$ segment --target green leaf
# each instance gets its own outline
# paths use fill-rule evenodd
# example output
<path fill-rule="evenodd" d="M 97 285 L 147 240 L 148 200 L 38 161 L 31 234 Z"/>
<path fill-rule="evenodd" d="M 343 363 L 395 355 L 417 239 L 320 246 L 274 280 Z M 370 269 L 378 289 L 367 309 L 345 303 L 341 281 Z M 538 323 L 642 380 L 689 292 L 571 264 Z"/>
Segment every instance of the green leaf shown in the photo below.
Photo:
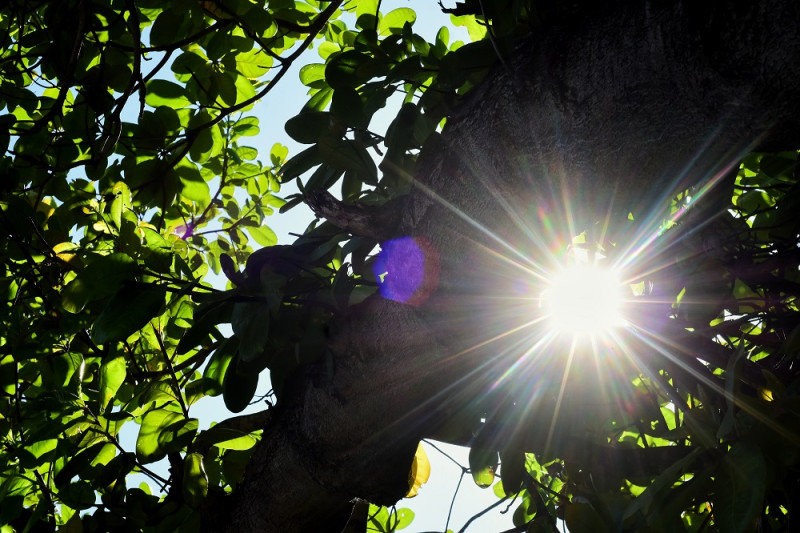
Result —
<path fill-rule="evenodd" d="M 326 87 L 317 91 L 316 91 L 303 108 L 302 112 L 311 111 L 324 111 L 331 99 L 333 91 L 330 87 Z"/>
<path fill-rule="evenodd" d="M 379 4 L 378 0 L 361 0 L 355 3 L 356 13 L 356 18 L 357 18 L 364 14 L 370 14 L 374 15 L 377 13 Z"/>
<path fill-rule="evenodd" d="M 229 322 L 233 306 L 230 301 L 224 300 L 223 301 L 211 302 L 203 304 L 194 311 L 194 322 L 188 331 L 185 332 L 176 349 L 176 353 L 180 355 L 185 354 L 191 349 L 206 342 L 209 336 L 215 333 L 217 330 L 216 326 L 222 323 Z"/>
<path fill-rule="evenodd" d="M 54 450 L 58 443 L 58 439 L 54 438 L 48 438 L 28 444 L 25 448 L 26 452 L 28 452 L 33 460 L 29 465 L 27 461 L 21 461 L 22 465 L 30 468 L 41 465 L 45 462 L 45 456 Z"/>
<path fill-rule="evenodd" d="M 497 498 L 501 499 L 506 497 L 507 495 L 505 488 L 505 484 L 502 479 L 493 485 L 493 492 Z M 504 465 L 501 465 L 501 468 L 504 469 Z M 502 469 L 501 474 L 502 476 Z"/>
<path fill-rule="evenodd" d="M 124 281 L 133 279 L 137 271 L 136 265 L 131 257 L 126 254 L 116 253 L 108 256 L 99 257 L 80 272 L 62 291 L 62 303 L 65 309 L 72 313 L 79 313 L 88 302 L 106 297 L 115 293 Z"/>
<path fill-rule="evenodd" d="M 125 284 L 109 302 L 95 322 L 92 328 L 92 338 L 96 343 L 101 344 L 111 341 L 123 340 L 143 327 L 158 314 L 165 300 L 166 290 L 161 286 L 136 282 Z"/>
<path fill-rule="evenodd" d="M 395 526 L 395 530 L 403 529 L 409 526 L 412 522 L 416 514 L 411 509 L 405 508 L 401 508 L 396 511 L 396 518 L 397 522 Z"/>
<path fill-rule="evenodd" d="M 343 87 L 334 91 L 331 106 L 331 112 L 339 121 L 348 126 L 355 127 L 366 127 L 368 123 L 368 118 L 365 113 L 363 101 L 356 90 L 349 87 Z"/>
<path fill-rule="evenodd" d="M 327 133 L 331 128 L 332 118 L 329 112 L 313 111 L 305 111 L 287 121 L 284 127 L 286 132 L 291 138 L 300 143 L 307 144 L 312 144 L 317 142 L 323 134 Z"/>
<path fill-rule="evenodd" d="M 146 464 L 157 461 L 166 455 L 166 451 L 162 450 L 159 445 L 159 436 L 167 427 L 176 422 L 183 420 L 183 416 L 179 409 L 173 402 L 160 408 L 154 409 L 145 414 L 142 419 L 139 432 L 136 443 L 136 455 L 139 461 Z"/>
<path fill-rule="evenodd" d="M 348 201 L 356 200 L 360 197 L 364 183 L 357 173 L 349 171 L 344 174 L 341 187 L 341 195 L 343 200 Z"/>
<path fill-rule="evenodd" d="M 180 192 L 181 196 L 187 199 L 196 202 L 202 209 L 210 204 L 211 200 L 209 186 L 202 177 L 200 172 L 193 164 L 179 164 L 176 169 L 183 187 Z"/>
<path fill-rule="evenodd" d="M 116 447 L 112 444 L 108 442 L 98 442 L 82 450 L 78 453 L 70 458 L 65 466 L 58 473 L 55 477 L 56 486 L 62 486 L 71 481 L 74 476 L 79 475 L 83 478 L 88 477 L 88 472 L 93 465 L 100 464 L 104 465 L 109 463 L 115 456 Z"/>
<path fill-rule="evenodd" d="M 499 462 L 498 452 L 491 446 L 486 446 L 477 441 L 470 447 L 469 459 L 470 470 L 474 481 L 476 485 L 482 488 L 486 488 L 492 485 Z"/>
<path fill-rule="evenodd" d="M 378 31 L 380 35 L 398 34 L 402 33 L 403 28 L 406 23 L 413 25 L 416 19 L 416 14 L 412 8 L 398 8 L 388 13 L 381 18 L 378 27 Z"/>
<path fill-rule="evenodd" d="M 526 456 L 522 447 L 514 443 L 508 443 L 500 453 L 501 465 L 502 489 L 509 494 L 514 494 L 518 492 L 522 489 L 524 479 L 528 474 L 526 468 Z"/>
<path fill-rule="evenodd" d="M 241 104 L 246 101 L 253 99 L 256 95 L 256 92 L 252 82 L 246 77 L 237 73 L 234 78 L 236 93 L 236 100 L 237 104 Z M 251 108 L 251 106 L 247 106 L 241 109 L 247 110 Z"/>
<path fill-rule="evenodd" d="M 236 104 L 238 99 L 237 88 L 234 77 L 235 76 L 225 72 L 217 72 L 212 78 L 214 85 L 219 92 L 220 97 L 223 103 L 228 106 L 232 106 Z"/>
<path fill-rule="evenodd" d="M 349 139 L 333 139 L 325 138 L 319 143 L 320 153 L 323 161 L 337 168 L 345 170 L 350 170 L 359 173 L 364 182 L 370 184 L 377 184 L 377 169 L 375 164 L 365 147 L 356 141 Z"/>
<path fill-rule="evenodd" d="M 124 182 L 121 181 L 114 184 L 112 191 L 115 196 L 111 206 L 111 211 L 112 219 L 118 229 L 122 226 L 122 220 L 123 210 L 131 208 L 131 193 L 128 187 Z"/>
<path fill-rule="evenodd" d="M 2 392 L 10 397 L 13 396 L 16 388 L 18 367 L 13 355 L 7 354 L 0 358 L 0 392 Z"/>
<path fill-rule="evenodd" d="M 181 14 L 178 9 L 173 8 L 162 11 L 155 20 L 150 32 L 150 42 L 152 46 L 161 46 L 169 44 L 176 39 L 176 29 L 181 26 L 182 18 Z"/>
<path fill-rule="evenodd" d="M 367 531 L 376 531 L 385 533 L 390 531 L 390 527 L 389 523 L 390 517 L 389 510 L 385 507 L 379 507 L 370 503 L 368 515 L 369 519 Z"/>
<path fill-rule="evenodd" d="M 147 249 L 145 252 L 144 261 L 145 265 L 157 272 L 164 273 L 171 272 L 172 261 L 173 257 L 173 244 L 156 231 L 150 228 L 144 227 L 142 231 Z"/>
<path fill-rule="evenodd" d="M 246 408 L 252 399 L 257 388 L 259 374 L 256 372 L 245 372 L 241 373 L 237 372 L 237 364 L 232 364 L 227 367 L 224 383 L 223 399 L 227 408 L 233 412 L 240 412 Z"/>
<path fill-rule="evenodd" d="M 475 16 L 471 15 L 457 16 L 451 14 L 450 19 L 454 26 L 466 26 L 470 37 L 471 41 L 478 41 L 483 39 L 487 33 L 487 26 L 478 22 Z"/>
<path fill-rule="evenodd" d="M 184 458 L 183 469 L 184 478 L 183 479 L 182 491 L 184 499 L 189 506 L 196 508 L 200 507 L 206 498 L 208 491 L 208 480 L 203 463 L 203 456 L 197 453 L 190 453 Z"/>
<path fill-rule="evenodd" d="M 220 346 L 214 352 L 204 370 L 203 377 L 208 379 L 213 385 L 208 387 L 206 393 L 211 396 L 216 396 L 222 393 L 224 377 L 227 369 L 236 352 L 238 344 L 236 337 L 231 337 L 222 342 Z"/>
<path fill-rule="evenodd" d="M 747 359 L 747 351 L 744 342 L 740 340 L 739 345 L 729 358 L 725 376 L 725 399 L 727 407 L 725 414 L 719 426 L 714 443 L 719 439 L 726 437 L 733 429 L 735 425 L 737 409 L 736 405 L 739 396 L 738 387 L 741 376 L 742 369 Z"/>
<path fill-rule="evenodd" d="M 197 419 L 192 418 L 178 420 L 167 425 L 161 429 L 157 436 L 158 449 L 166 453 L 177 452 L 191 444 L 197 432 L 199 424 Z"/>
<path fill-rule="evenodd" d="M 172 71 L 175 73 L 178 80 L 185 83 L 190 80 L 193 76 L 199 76 L 204 77 L 206 73 L 210 70 L 210 65 L 206 59 L 197 53 L 189 50 L 184 52 L 177 56 L 171 66 Z"/>
<path fill-rule="evenodd" d="M 58 493 L 59 498 L 70 507 L 77 510 L 89 509 L 95 502 L 95 493 L 90 484 L 85 481 L 76 481 L 61 489 Z"/>
<path fill-rule="evenodd" d="M 336 183 L 343 174 L 343 170 L 331 166 L 327 164 L 323 164 L 314 171 L 305 184 L 305 192 L 312 191 L 316 189 L 328 189 Z"/>
<path fill-rule="evenodd" d="M 254 227 L 248 226 L 246 229 L 253 239 L 260 245 L 265 247 L 277 244 L 278 240 L 277 236 L 273 230 L 267 226 L 262 226 Z"/>
<path fill-rule="evenodd" d="M 322 163 L 322 159 L 319 153 L 319 147 L 314 145 L 296 155 L 287 161 L 280 170 L 280 176 L 284 182 L 299 176 L 314 167 Z"/>
<path fill-rule="evenodd" d="M 244 117 L 236 122 L 233 128 L 233 133 L 238 137 L 257 135 L 260 131 L 258 118 L 254 117 Z"/>
<path fill-rule="evenodd" d="M 684 457 L 667 468 L 628 506 L 623 515 L 623 519 L 627 519 L 633 516 L 638 512 L 648 515 L 654 502 L 661 501 L 669 489 L 697 458 L 698 455 L 702 452 L 702 448 L 695 448 Z"/>
<path fill-rule="evenodd" d="M 190 105 L 191 101 L 186 96 L 184 87 L 173 82 L 161 79 L 152 79 L 147 82 L 145 101 L 147 105 L 156 108 L 160 106 L 167 106 L 174 109 L 181 109 Z"/>
<path fill-rule="evenodd" d="M 325 64 L 309 64 L 302 67 L 299 74 L 300 80 L 304 85 L 309 86 L 318 81 L 325 79 Z"/>
<path fill-rule="evenodd" d="M 327 82 L 333 89 L 344 88 L 348 87 L 353 88 L 359 86 L 367 80 L 362 70 L 363 66 L 372 61 L 371 57 L 358 51 L 353 50 L 349 50 L 334 57 L 327 65 L 325 71 L 325 77 Z"/>
<path fill-rule="evenodd" d="M 204 446 L 215 446 L 220 449 L 225 450 L 246 450 L 252 448 L 257 441 L 253 436 L 238 430 L 216 426 L 200 433 L 195 440 L 195 446 L 201 447 Z"/>
<path fill-rule="evenodd" d="M 47 368 L 42 370 L 42 377 L 45 382 L 45 386 L 56 388 L 63 388 L 68 384 L 75 372 L 84 361 L 83 356 L 79 353 L 67 352 L 46 358 Z M 0 360 L 0 376 L 2 376 L 2 369 L 5 359 Z M 1 391 L 4 383 L 0 378 L 0 389 Z"/>
<path fill-rule="evenodd" d="M 210 158 L 220 154 L 224 146 L 222 134 L 218 124 L 207 126 L 207 123 L 213 119 L 207 111 L 201 111 L 191 118 L 189 125 L 190 128 L 199 128 L 196 136 L 190 147 L 189 154 L 192 160 L 200 164 L 206 163 Z"/>
<path fill-rule="evenodd" d="M 769 208 L 775 205 L 775 200 L 766 191 L 760 190 L 750 190 L 734 198 L 734 204 L 743 211 L 749 214 Z"/>
<path fill-rule="evenodd" d="M 99 396 L 101 408 L 105 408 L 116 395 L 119 388 L 125 380 L 126 376 L 126 364 L 125 359 L 121 353 L 106 359 L 100 368 Z"/>
<path fill-rule="evenodd" d="M 236 70 L 245 78 L 249 80 L 257 80 L 267 73 L 273 64 L 273 58 L 268 55 L 262 50 L 254 47 L 252 50 L 236 55 Z"/>
<path fill-rule="evenodd" d="M 245 302 L 237 302 L 234 307 L 231 319 L 231 325 L 235 335 L 239 340 L 239 357 L 244 362 L 249 362 L 261 358 L 265 348 L 266 343 L 269 338 L 269 328 L 270 318 L 267 306 L 261 303 Z"/>

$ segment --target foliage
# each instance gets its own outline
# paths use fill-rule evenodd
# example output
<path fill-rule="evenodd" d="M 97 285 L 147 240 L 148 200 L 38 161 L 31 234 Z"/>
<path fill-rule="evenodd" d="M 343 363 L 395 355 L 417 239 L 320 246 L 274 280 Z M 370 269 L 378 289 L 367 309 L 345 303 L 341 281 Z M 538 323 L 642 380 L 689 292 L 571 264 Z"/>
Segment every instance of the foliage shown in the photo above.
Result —
<path fill-rule="evenodd" d="M 414 513 L 409 509 L 389 509 L 382 507 L 371 505 L 369 510 L 367 528 L 367 532 L 389 533 L 406 528 L 413 521 Z"/>
<path fill-rule="evenodd" d="M 283 380 L 295 367 L 324 355 L 323 328 L 331 312 L 367 295 L 375 286 L 360 276 L 371 244 L 354 239 L 343 248 L 346 236 L 325 223 L 311 229 L 294 247 L 279 247 L 265 217 L 302 200 L 296 195 L 287 206 L 278 195 L 282 183 L 320 166 L 301 186 L 305 191 L 342 181 L 346 197 L 379 203 L 407 186 L 397 173 L 367 194 L 362 188 L 379 184 L 373 155 L 382 141 L 386 146 L 385 163 L 410 172 L 413 154 L 444 118 L 454 93 L 481 73 L 461 71 L 467 54 L 452 54 L 462 43 L 449 44 L 446 29 L 430 44 L 412 32 L 415 13 L 406 7 L 378 16 L 376 2 L 360 2 L 341 12 L 340 3 L 178 0 L 169 2 L 72 0 L 63 2 L 10 1 L 0 11 L 0 73 L 2 204 L 3 303 L 0 374 L 2 380 L 0 522 L 21 530 L 45 523 L 107 531 L 124 521 L 131 527 L 173 531 L 177 524 L 194 531 L 193 512 L 210 492 L 235 488 L 258 436 L 223 424 L 201 432 L 190 409 L 201 397 L 222 395 L 231 411 L 240 411 L 253 400 L 259 372 L 268 367 L 279 398 Z M 275 144 L 263 162 L 257 149 L 245 143 L 260 130 L 253 110 L 315 41 L 323 63 L 306 64 L 299 73 L 311 96 L 303 112 L 285 126 L 291 137 L 312 146 L 287 162 L 288 149 Z M 404 94 L 404 108 L 384 138 L 367 130 L 372 116 L 397 92 Z M 209 272 L 225 273 L 242 286 L 227 292 L 212 289 Z M 153 495 L 147 485 L 130 486 L 132 472 L 147 475 L 166 496 Z M 167 480 L 149 466 L 166 457 L 171 467 Z M 121 442 L 122 429 L 137 436 L 134 451 Z M 234 335 L 226 339 L 217 326 L 231 322 Z M 268 253 L 252 256 L 251 238 Z M 341 262 L 351 252 L 358 267 Z M 442 67 L 449 76 L 436 81 Z M 249 258 L 247 270 L 235 272 Z"/>
<path fill-rule="evenodd" d="M 4 230 L 0 348 L 0 502 L 0 523 L 20 531 L 44 526 L 99 532 L 121 527 L 159 531 L 198 530 L 198 509 L 214 494 L 235 491 L 260 434 L 228 420 L 201 432 L 190 407 L 203 397 L 221 395 L 230 411 L 239 412 L 253 401 L 259 374 L 267 369 L 279 403 L 288 377 L 304 366 L 327 356 L 324 331 L 331 316 L 373 293 L 375 240 L 350 235 L 318 220 L 292 245 L 278 246 L 265 217 L 299 204 L 307 193 L 339 186 L 344 202 L 378 206 L 408 191 L 418 153 L 468 91 L 520 34 L 561 14 L 549 3 L 490 3 L 490 12 L 467 9 L 452 20 L 467 27 L 474 43 L 451 42 L 444 27 L 431 43 L 414 33 L 415 13 L 409 7 L 378 14 L 379 1 L 342 2 L 238 0 L 11 1 L 0 10 L 0 147 L 0 222 Z M 797 285 L 799 220 L 797 154 L 752 154 L 743 161 L 729 196 L 733 206 L 703 231 L 688 232 L 702 220 L 690 214 L 664 235 L 685 247 L 682 258 L 649 282 L 671 301 L 658 311 L 672 317 L 666 337 L 702 356 L 673 363 L 657 354 L 667 344 L 636 344 L 644 368 L 625 368 L 614 379 L 624 391 L 622 409 L 578 412 L 546 444 L 511 430 L 520 419 L 532 430 L 534 423 L 511 407 L 490 415 L 478 433 L 470 460 L 476 483 L 491 486 L 500 458 L 501 496 L 519 498 L 514 522 L 530 531 L 549 530 L 562 516 L 571 530 L 746 530 L 756 523 L 774 530 L 785 529 L 798 475 Z M 286 147 L 274 145 L 263 163 L 257 149 L 244 143 L 260 129 L 253 110 L 312 44 L 322 60 L 299 69 L 309 102 L 285 127 L 292 139 L 309 146 L 289 159 Z M 390 531 L 407 526 L 414 513 L 372 508 L 369 530 Z M 378 110 L 396 103 L 397 111 L 386 132 L 374 132 Z M 570 382 L 590 402 L 602 383 Z M 211 273 L 224 273 L 231 282 L 225 292 L 211 287 Z M 280 184 L 296 179 L 301 193 L 280 198 Z M 134 473 L 147 475 L 163 495 L 154 494 L 146 483 L 131 487 Z M 588 451 L 613 455 L 599 476 L 596 459 Z M 543 398 L 515 388 L 518 405 Z M 163 458 L 170 464 L 169 479 L 152 469 Z M 137 435 L 133 449 L 122 442 L 121 431 Z M 234 333 L 227 338 L 218 327 L 228 322 Z M 672 212 L 685 209 L 685 200 L 677 200 Z"/>

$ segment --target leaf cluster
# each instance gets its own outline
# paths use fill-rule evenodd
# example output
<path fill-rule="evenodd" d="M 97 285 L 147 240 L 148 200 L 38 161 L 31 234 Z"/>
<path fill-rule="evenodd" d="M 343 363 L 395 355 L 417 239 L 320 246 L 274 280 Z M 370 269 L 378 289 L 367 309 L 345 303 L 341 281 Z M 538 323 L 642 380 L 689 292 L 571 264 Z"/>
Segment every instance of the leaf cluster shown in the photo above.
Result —
<path fill-rule="evenodd" d="M 218 305 L 220 291 L 210 281 L 231 258 L 243 262 L 253 251 L 251 240 L 266 247 L 278 241 L 265 218 L 284 205 L 277 173 L 289 151 L 278 143 L 263 156 L 246 142 L 260 131 L 252 106 L 270 91 L 338 11 L 330 4 L 176 0 L 171 2 L 78 0 L 62 2 L 6 2 L 0 10 L 0 224 L 6 238 L 1 241 L 0 416 L 0 524 L 19 530 L 62 527 L 96 531 L 118 529 L 197 530 L 197 509 L 210 492 L 229 492 L 240 481 L 262 424 L 229 422 L 202 431 L 193 406 L 203 398 L 220 395 L 236 373 L 227 369 L 238 352 L 238 338 L 225 338 L 218 325 L 235 321 L 233 306 Z"/>
<path fill-rule="evenodd" d="M 431 45 L 412 31 L 416 14 L 408 7 L 380 14 L 378 2 L 358 2 L 339 10 L 342 1 L 172 0 L 167 2 L 116 0 L 70 0 L 63 2 L 9 1 L 0 10 L 0 223 L 8 238 L 2 242 L 2 332 L 0 336 L 0 457 L 0 523 L 19 530 L 60 527 L 97 531 L 116 529 L 197 530 L 198 509 L 210 494 L 229 492 L 240 482 L 264 418 L 237 417 L 202 431 L 193 407 L 203 398 L 221 395 L 230 411 L 239 412 L 252 402 L 260 374 L 269 369 L 274 395 L 281 399 L 287 378 L 299 368 L 326 357 L 326 325 L 333 313 L 365 298 L 375 290 L 369 255 L 376 242 L 350 237 L 328 223 L 316 223 L 292 246 L 280 246 L 265 217 L 298 203 L 302 197 L 280 198 L 281 183 L 297 177 L 302 191 L 328 188 L 344 176 L 344 200 L 377 204 L 405 190 L 419 147 L 436 131 L 459 95 L 480 79 L 493 59 L 486 47 L 451 43 L 444 27 Z M 260 133 L 253 106 L 272 91 L 296 60 L 316 43 L 323 62 L 302 67 L 300 79 L 309 89 L 309 103 L 285 128 L 295 140 L 312 146 L 288 161 L 288 149 L 276 143 L 264 158 L 246 141 Z M 382 135 L 368 130 L 374 115 L 397 93 L 404 102 L 400 115 Z M 230 279 L 227 292 L 215 289 L 210 282 L 221 273 Z M 374 154 L 384 157 L 381 167 L 396 169 L 379 180 Z M 470 17 L 473 34 L 482 31 Z M 265 248 L 253 254 L 252 241 Z"/>

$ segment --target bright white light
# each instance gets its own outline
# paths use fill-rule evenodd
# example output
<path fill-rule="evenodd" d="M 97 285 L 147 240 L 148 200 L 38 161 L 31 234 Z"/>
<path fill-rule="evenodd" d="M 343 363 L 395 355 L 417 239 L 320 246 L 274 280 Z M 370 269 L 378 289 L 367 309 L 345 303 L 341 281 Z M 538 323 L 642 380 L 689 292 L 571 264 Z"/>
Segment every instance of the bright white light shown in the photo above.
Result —
<path fill-rule="evenodd" d="M 550 285 L 543 295 L 543 303 L 552 327 L 556 331 L 563 333 L 570 333 L 576 336 L 590 336 L 606 332 L 625 323 L 621 315 L 623 299 L 623 286 L 615 272 L 595 265 L 584 264 L 569 267 L 561 271 L 550 280 Z"/>

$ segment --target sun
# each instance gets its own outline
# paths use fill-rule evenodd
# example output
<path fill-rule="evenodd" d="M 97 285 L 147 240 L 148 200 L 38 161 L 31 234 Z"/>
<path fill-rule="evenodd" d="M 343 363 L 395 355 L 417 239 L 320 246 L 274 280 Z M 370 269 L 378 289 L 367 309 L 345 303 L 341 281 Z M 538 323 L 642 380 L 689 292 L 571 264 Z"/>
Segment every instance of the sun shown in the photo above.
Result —
<path fill-rule="evenodd" d="M 557 333 L 571 334 L 576 337 L 590 337 L 606 333 L 625 324 L 622 314 L 624 299 L 624 286 L 617 271 L 597 264 L 575 264 L 562 269 L 551 276 L 547 289 L 543 293 L 541 301 L 551 329 Z"/>

